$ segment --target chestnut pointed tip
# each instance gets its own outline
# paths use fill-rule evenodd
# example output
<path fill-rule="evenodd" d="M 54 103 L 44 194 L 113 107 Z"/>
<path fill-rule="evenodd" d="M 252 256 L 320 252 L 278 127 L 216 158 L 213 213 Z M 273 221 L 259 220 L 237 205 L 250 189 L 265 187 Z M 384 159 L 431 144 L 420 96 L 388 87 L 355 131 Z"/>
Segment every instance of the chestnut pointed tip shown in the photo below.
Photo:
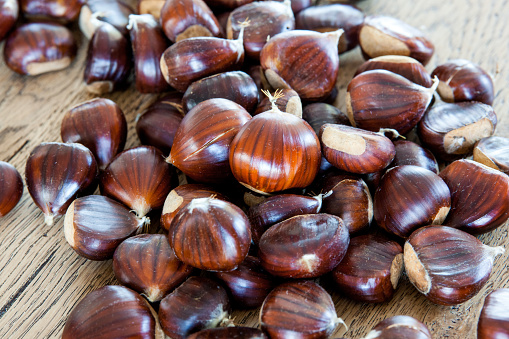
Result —
<path fill-rule="evenodd" d="M 491 254 L 491 258 L 493 259 L 496 257 L 505 253 L 505 251 L 504 247 L 500 246 L 493 247 L 486 245 L 485 244 L 487 252 Z"/>
<path fill-rule="evenodd" d="M 48 213 L 49 214 L 45 214 L 44 217 L 45 224 L 48 226 L 53 226 L 54 222 L 55 216 L 54 214 Z"/>

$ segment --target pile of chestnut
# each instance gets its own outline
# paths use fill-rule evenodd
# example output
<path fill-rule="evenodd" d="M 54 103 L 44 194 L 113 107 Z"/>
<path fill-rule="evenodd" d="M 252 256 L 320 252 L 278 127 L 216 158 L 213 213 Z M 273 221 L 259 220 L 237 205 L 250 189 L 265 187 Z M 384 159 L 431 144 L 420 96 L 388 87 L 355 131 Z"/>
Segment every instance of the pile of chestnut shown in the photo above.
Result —
<path fill-rule="evenodd" d="M 100 97 L 74 106 L 62 117 L 61 142 L 42 143 L 33 150 L 26 162 L 26 188 L 50 225 L 64 214 L 64 238 L 79 255 L 92 260 L 113 260 L 114 273 L 121 286 L 105 286 L 85 296 L 68 316 L 62 338 L 170 337 L 175 338 L 328 338 L 343 323 L 328 292 L 316 282 L 332 282 L 325 286 L 359 302 L 379 303 L 391 300 L 403 273 L 428 300 L 441 305 L 455 305 L 473 298 L 489 280 L 495 258 L 505 249 L 487 246 L 475 237 L 504 225 L 509 218 L 509 139 L 493 136 L 498 119 L 492 107 L 494 92 L 491 77 L 477 65 L 467 60 L 450 60 L 429 74 L 424 67 L 434 53 L 434 46 L 419 30 L 395 18 L 380 15 L 366 16 L 354 6 L 341 4 L 314 5 L 311 0 L 260 1 L 240 0 L 139 0 L 138 13 L 120 1 L 0 0 L 0 39 L 14 27 L 20 6 L 23 17 L 32 21 L 14 28 L 7 38 L 3 52 L 7 66 L 20 74 L 35 75 L 68 67 L 77 51 L 73 35 L 64 24 L 77 20 L 84 35 L 90 39 L 84 75 L 86 90 L 97 95 L 127 87 L 132 67 L 137 90 L 142 93 L 167 93 L 136 118 L 136 131 L 143 146 L 123 150 L 127 136 L 127 120 L 115 102 Z M 488 295 L 478 323 L 478 338 L 509 336 L 509 291 L 501 288 Z M 404 314 L 383 320 L 365 338 L 432 338 L 427 326 Z M 366 60 L 347 87 L 345 114 L 331 104 L 336 101 L 339 55 L 359 45 Z M 23 182 L 15 167 L 0 162 L 0 217 L 12 210 L 22 196 Z M 233 326 L 231 308 L 260 308 L 260 329 Z M 99 184 L 100 195 L 93 194 Z"/>

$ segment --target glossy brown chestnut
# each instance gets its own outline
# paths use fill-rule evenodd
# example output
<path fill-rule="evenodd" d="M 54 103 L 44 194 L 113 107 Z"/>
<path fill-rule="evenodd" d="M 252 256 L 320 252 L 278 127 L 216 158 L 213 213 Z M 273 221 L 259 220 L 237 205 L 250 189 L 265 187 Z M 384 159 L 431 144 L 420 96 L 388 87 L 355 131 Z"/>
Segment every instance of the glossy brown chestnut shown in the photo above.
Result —
<path fill-rule="evenodd" d="M 389 128 L 397 130 L 401 134 L 405 134 L 415 127 L 421 119 L 432 100 L 434 91 L 436 90 L 437 82 L 430 88 L 423 87 L 393 72 L 378 69 L 364 72 L 356 76 L 348 85 L 346 99 L 347 113 L 352 126 L 376 132 L 383 128 Z"/>
<path fill-rule="evenodd" d="M 395 147 L 396 153 L 393 162 L 389 165 L 389 169 L 390 168 L 403 165 L 412 165 L 421 167 L 429 170 L 438 175 L 439 169 L 438 164 L 433 154 L 428 150 L 424 148 L 413 142 L 406 140 L 397 140 L 393 142 Z"/>
<path fill-rule="evenodd" d="M 110 163 L 104 171 L 100 179 L 100 185 L 101 193 L 117 200 L 123 203 L 133 210 L 139 218 L 144 217 L 150 210 L 161 208 L 176 179 L 176 174 L 173 168 L 165 162 L 163 154 L 155 148 L 150 146 L 140 146 L 123 151 L 118 154 Z"/>
<path fill-rule="evenodd" d="M 386 55 L 374 58 L 367 61 L 358 68 L 355 76 L 364 72 L 377 69 L 383 69 L 398 74 L 415 83 L 421 86 L 429 88 L 433 86 L 433 82 L 430 75 L 422 65 L 420 62 L 410 57 L 398 55 Z"/>
<path fill-rule="evenodd" d="M 451 208 L 451 193 L 445 182 L 436 174 L 421 167 L 410 165 L 404 165 L 389 169 L 383 176 L 374 196 L 374 217 L 378 225 L 387 231 L 400 237 L 407 238 L 414 230 L 427 225 L 442 225 Z"/>
<path fill-rule="evenodd" d="M 249 221 L 247 217 L 241 209 L 229 202 L 211 197 L 193 199 L 176 214 L 170 226 L 169 233 L 169 241 L 177 257 L 182 261 L 187 264 L 200 269 L 215 271 L 227 271 L 235 269 L 247 256 L 251 240 L 251 235 Z"/>
<path fill-rule="evenodd" d="M 205 0 L 208 6 L 212 7 L 215 10 L 231 10 L 246 4 L 253 2 L 253 0 Z"/>
<path fill-rule="evenodd" d="M 420 139 L 424 147 L 428 148 L 436 156 L 444 160 L 449 161 L 454 160 L 471 153 L 476 142 L 483 138 L 493 135 L 497 122 L 497 116 L 491 106 L 476 102 L 464 102 L 451 104 L 447 103 L 436 105 L 427 111 L 418 125 L 417 131 Z"/>
<path fill-rule="evenodd" d="M 19 9 L 18 0 L 0 0 L 0 41 L 4 39 L 12 28 L 13 28 L 18 18 L 19 13 Z"/>
<path fill-rule="evenodd" d="M 297 92 L 291 89 L 282 89 L 277 92 L 281 94 L 276 103 L 276 106 L 283 112 L 289 113 L 298 117 L 302 119 L 302 112 L 303 112 L 301 100 Z M 267 96 L 264 95 L 257 107 L 254 115 L 262 113 L 271 110 L 272 104 Z"/>
<path fill-rule="evenodd" d="M 426 65 L 434 53 L 434 46 L 424 35 L 420 30 L 398 19 L 392 17 L 380 15 L 374 15 L 365 17 L 363 25 L 359 33 L 359 43 L 363 52 L 367 58 L 372 58 L 385 55 L 398 55 L 409 56 Z"/>
<path fill-rule="evenodd" d="M 127 125 L 125 117 L 123 113 L 116 103 L 108 99 L 98 98 L 77 105 L 72 108 L 65 114 L 61 124 L 61 136 L 63 141 L 67 143 L 80 143 L 87 147 L 95 156 L 99 169 L 103 170 L 109 163 L 116 154 L 123 150 L 126 141 L 127 131 Z"/>
<path fill-rule="evenodd" d="M 131 47 L 126 37 L 119 32 L 116 28 L 107 23 L 102 23 L 96 30 L 89 43 L 88 47 L 86 63 L 84 74 L 84 80 L 86 84 L 86 88 L 88 92 L 99 95 L 112 92 L 114 90 L 125 86 L 132 67 L 131 54 Z"/>
<path fill-rule="evenodd" d="M 352 238 L 345 256 L 338 266 L 333 271 L 332 276 L 338 290 L 341 294 L 358 301 L 379 303 L 391 300 L 397 287 L 401 275 L 403 271 L 403 249 L 397 242 L 390 240 L 382 235 L 376 235 L 370 234 Z"/>
<path fill-rule="evenodd" d="M 192 333 L 200 331 L 204 329 L 213 328 L 228 323 L 230 305 L 226 291 L 217 283 L 213 280 L 203 277 L 191 277 L 161 301 L 159 309 L 159 320 L 164 331 L 169 337 L 177 339 L 185 338 Z"/>
<path fill-rule="evenodd" d="M 509 219 L 509 177 L 505 174 L 474 161 L 468 160 L 457 160 L 440 172 L 440 176 L 448 186 L 451 192 L 451 210 L 443 225 L 459 228 L 471 234 L 481 234 L 492 230 L 504 224 Z"/>
<path fill-rule="evenodd" d="M 348 126 L 331 124 L 324 124 L 321 128 L 319 134 L 321 142 L 323 155 L 332 165 L 339 169 L 352 173 L 357 173 L 361 174 L 377 172 L 388 166 L 394 158 L 395 154 L 394 144 L 388 138 L 382 135 L 357 128 Z"/>
<path fill-rule="evenodd" d="M 437 66 L 431 76 L 437 76 L 440 81 L 437 91 L 442 99 L 447 102 L 478 101 L 492 106 L 494 98 L 494 86 L 491 77 L 478 65 L 470 61 L 462 59 L 448 61 L 444 64 Z"/>
<path fill-rule="evenodd" d="M 76 20 L 85 1 L 86 0 L 69 0 L 65 1 L 57 0 L 20 0 L 21 9 L 25 17 L 33 19 L 51 19 L 63 22 L 64 23 L 70 22 Z"/>
<path fill-rule="evenodd" d="M 229 161 L 230 144 L 235 136 L 245 123 L 251 119 L 251 115 L 241 106 L 229 100 L 220 98 L 215 98 L 201 102 L 185 115 L 176 133 L 170 154 L 166 161 L 179 169 L 195 181 L 206 183 L 220 183 L 232 177 Z"/>
<path fill-rule="evenodd" d="M 21 177 L 19 173 L 15 167 L 10 164 L 6 162 L 0 161 L 0 217 L 4 216 L 12 210 L 17 204 L 20 200 L 23 193 L 23 182 Z"/>
<path fill-rule="evenodd" d="M 339 323 L 344 324 L 343 320 L 337 317 L 336 311 L 331 296 L 321 286 L 314 282 L 310 281 L 297 281 L 285 283 L 277 287 L 268 295 L 263 304 L 260 313 L 260 320 L 261 328 L 272 338 L 328 338 L 333 332 Z"/>
<path fill-rule="evenodd" d="M 500 339 L 509 337 L 509 289 L 505 288 L 501 288 L 491 292 L 485 299 L 483 307 L 479 318 L 477 330 L 477 339 L 495 339 L 500 338 Z"/>
<path fill-rule="evenodd" d="M 50 226 L 53 225 L 54 218 L 63 215 L 66 211 L 68 207 L 78 194 L 87 193 L 95 187 L 95 181 L 97 174 L 97 165 L 93 154 L 84 145 L 73 143 L 42 143 L 33 150 L 27 160 L 25 171 L 25 181 L 29 192 L 35 204 L 41 209 L 45 216 L 45 223 Z"/>
<path fill-rule="evenodd" d="M 167 0 L 138 0 L 138 6 L 137 4 L 138 14 L 150 14 L 157 20 L 161 19 L 160 18 L 161 11 L 166 1 Z"/>
<path fill-rule="evenodd" d="M 264 232 L 259 243 L 259 256 L 263 268 L 272 275 L 290 278 L 310 278 L 317 277 L 331 271 L 343 258 L 347 250 L 350 238 L 348 231 L 342 220 L 338 217 L 327 214 L 310 214 L 296 216 L 274 225 Z"/>
<path fill-rule="evenodd" d="M 143 227 L 147 221 L 146 219 L 138 219 L 135 214 L 131 213 L 127 207 L 109 198 L 97 195 L 91 195 L 74 200 L 67 210 L 64 221 L 64 234 L 67 241 L 72 248 L 80 255 L 91 260 L 104 260 L 111 259 L 118 245 L 127 238 L 141 232 Z"/>
<path fill-rule="evenodd" d="M 272 1 L 256 1 L 239 7 L 233 10 L 228 18 L 226 31 L 228 39 L 234 39 L 238 37 L 244 20 L 249 19 L 249 26 L 245 28 L 244 35 L 244 41 L 245 51 L 248 56 L 256 60 L 260 59 L 260 53 L 268 39 L 280 33 L 290 31 L 295 28 L 295 21 L 291 6 L 290 0 L 285 0 L 284 2 Z"/>
<path fill-rule="evenodd" d="M 311 31 L 298 30 L 281 33 L 271 38 L 265 45 L 260 54 L 260 63 L 263 68 L 268 81 L 273 88 L 290 88 L 296 91 L 302 99 L 316 101 L 326 97 L 331 93 L 335 85 L 339 67 L 339 59 L 337 47 L 339 39 L 343 31 L 341 29 L 333 32 L 322 33 Z"/>
<path fill-rule="evenodd" d="M 17 28 L 10 34 L 5 43 L 4 50 L 4 58 L 5 62 L 10 69 L 22 75 L 37 75 L 48 72 L 60 70 L 69 66 L 77 51 L 76 43 L 70 30 L 64 26 L 54 23 L 28 23 Z"/>
<path fill-rule="evenodd" d="M 339 40 L 338 51 L 342 53 L 352 49 L 358 45 L 358 35 L 364 21 L 364 14 L 356 7 L 349 5 L 335 3 L 333 4 L 314 6 L 307 8 L 298 13 L 296 17 L 296 29 L 303 30 L 312 30 L 322 32 L 333 31 L 339 29 L 343 29 L 344 33 Z"/>
<path fill-rule="evenodd" d="M 350 122 L 346 114 L 345 114 L 333 105 L 325 103 L 313 103 L 305 106 L 302 112 L 302 118 L 309 123 L 317 135 L 319 134 L 319 131 L 322 125 L 327 124 L 335 124 L 350 125 Z"/>
<path fill-rule="evenodd" d="M 151 302 L 155 302 L 160 300 L 187 279 L 188 276 L 193 272 L 193 268 L 185 264 L 178 260 L 170 246 L 166 236 L 161 234 L 142 234 L 127 239 L 118 246 L 113 257 L 113 270 L 116 278 L 121 284 L 130 288 L 145 296 Z"/>
<path fill-rule="evenodd" d="M 252 113 L 258 104 L 258 89 L 252 78 L 246 73 L 239 71 L 234 71 L 217 74 L 195 81 L 189 86 L 183 96 L 182 102 L 185 112 L 189 111 L 198 104 L 206 100 L 214 98 L 221 98 L 228 99 L 244 107 L 248 112 Z"/>
<path fill-rule="evenodd" d="M 476 144 L 473 151 L 473 159 L 489 167 L 499 170 L 506 174 L 509 174 L 509 139 L 507 138 L 495 136 L 491 136 L 482 139 L 478 142 Z"/>
<path fill-rule="evenodd" d="M 108 23 L 117 29 L 122 35 L 127 36 L 128 33 L 127 26 L 129 22 L 129 15 L 134 14 L 133 9 L 123 2 L 115 0 L 87 0 L 81 9 L 79 19 L 79 25 L 82 32 L 88 40 L 90 39 L 98 28 L 104 23 Z"/>
<path fill-rule="evenodd" d="M 404 315 L 400 315 L 398 316 L 394 316 L 386 319 L 377 324 L 368 334 L 364 339 L 432 339 L 432 335 L 426 325 L 412 317 Z"/>
<path fill-rule="evenodd" d="M 413 285 L 432 302 L 443 305 L 454 305 L 462 303 L 470 299 L 478 293 L 488 280 L 492 270 L 494 258 L 504 252 L 503 247 L 492 247 L 485 245 L 472 235 L 457 229 L 445 226 L 429 226 L 418 229 L 410 236 L 404 247 L 404 260 L 406 274 Z"/>
<path fill-rule="evenodd" d="M 255 328 L 243 327 L 227 327 L 225 328 L 216 328 L 203 330 L 195 333 L 187 337 L 187 339 L 246 339 L 269 339 L 261 330 Z"/>
<path fill-rule="evenodd" d="M 141 93 L 167 92 L 170 88 L 164 78 L 160 64 L 161 56 L 168 46 L 169 43 L 159 25 L 152 16 L 148 14 L 138 15 L 133 14 L 129 16 L 129 23 L 127 27 L 130 33 L 130 36 L 134 58 L 134 64 L 136 83 L 136 89 Z"/>
<path fill-rule="evenodd" d="M 133 291 L 125 287 L 108 285 L 94 291 L 90 293 L 77 304 L 71 312 L 66 322 L 62 335 L 62 339 L 94 338 L 101 339 L 127 337 L 149 339 L 162 338 L 163 334 L 161 329 L 156 320 L 156 314 L 145 299 Z"/>

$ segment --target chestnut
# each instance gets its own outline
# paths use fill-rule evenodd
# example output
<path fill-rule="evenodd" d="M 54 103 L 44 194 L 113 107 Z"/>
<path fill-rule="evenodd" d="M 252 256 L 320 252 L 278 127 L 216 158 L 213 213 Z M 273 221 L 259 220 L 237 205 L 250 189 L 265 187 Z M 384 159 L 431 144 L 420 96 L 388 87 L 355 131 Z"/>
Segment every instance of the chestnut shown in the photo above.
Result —
<path fill-rule="evenodd" d="M 329 123 L 330 124 L 335 124 L 350 125 L 350 122 L 346 114 L 345 114 L 333 105 L 325 103 L 313 103 L 305 106 L 302 112 L 302 118 L 309 123 L 317 135 L 319 134 L 319 131 L 322 125 Z"/>
<path fill-rule="evenodd" d="M 18 18 L 19 13 L 19 9 L 18 0 L 0 0 L 0 41 L 2 41 L 7 35 L 14 26 Z"/>
<path fill-rule="evenodd" d="M 429 170 L 438 175 L 439 169 L 438 164 L 433 154 L 428 150 L 411 141 L 405 140 L 397 140 L 393 142 L 395 148 L 396 154 L 392 162 L 389 166 L 389 168 L 404 165 L 412 165 L 421 167 Z"/>
<path fill-rule="evenodd" d="M 473 160 L 479 162 L 487 166 L 501 171 L 506 174 L 509 174 L 509 160 L 508 156 L 509 152 L 509 139 L 507 138 L 496 136 L 492 136 L 481 139 L 477 142 L 473 150 Z"/>
<path fill-rule="evenodd" d="M 17 205 L 20 200 L 23 193 L 23 182 L 21 177 L 19 173 L 15 167 L 10 164 L 6 162 L 0 161 L 0 217 L 4 216 L 8 213 Z"/>
<path fill-rule="evenodd" d="M 291 8 L 295 16 L 301 11 L 312 6 L 314 2 L 311 0 L 291 0 Z M 286 0 L 276 0 L 275 1 L 283 2 Z"/>
<path fill-rule="evenodd" d="M 494 87 L 493 82 L 489 74 L 478 65 L 470 61 L 462 59 L 448 61 L 444 64 L 437 66 L 432 73 L 432 76 L 437 76 L 440 81 L 437 91 L 442 99 L 447 102 L 452 102 L 475 101 L 484 103 L 488 105 L 492 105 L 494 98 Z"/>
<path fill-rule="evenodd" d="M 442 305 L 454 305 L 462 303 L 472 298 L 481 290 L 488 280 L 492 270 L 494 258 L 504 252 L 503 247 L 492 247 L 485 245 L 472 235 L 457 229 L 446 226 L 427 226 L 417 230 L 409 237 L 404 246 L 404 260 L 406 273 L 411 283 L 432 302 Z"/>
<path fill-rule="evenodd" d="M 208 6 L 209 6 L 215 10 L 219 11 L 224 10 L 232 10 L 243 5 L 253 2 L 253 0 L 205 0 Z"/>
<path fill-rule="evenodd" d="M 187 337 L 187 339 L 229 339 L 233 338 L 252 339 L 269 339 L 261 330 L 255 328 L 243 327 L 227 327 L 225 328 L 216 328 L 203 330 L 195 333 Z"/>
<path fill-rule="evenodd" d="M 276 106 L 283 112 L 289 113 L 294 115 L 302 119 L 302 112 L 303 112 L 301 100 L 297 92 L 291 89 L 283 89 L 278 91 L 280 97 L 276 100 Z M 268 96 L 264 96 L 258 105 L 254 114 L 255 115 L 271 110 L 272 104 Z"/>
<path fill-rule="evenodd" d="M 500 288 L 493 291 L 485 298 L 484 304 L 479 319 L 477 329 L 477 339 L 492 339 L 509 337 L 509 289 L 505 288 Z"/>
<path fill-rule="evenodd" d="M 404 315 L 398 315 L 386 319 L 378 323 L 368 334 L 364 339 L 396 339 L 394 338 L 403 339 L 432 339 L 432 335 L 426 325 L 412 317 Z"/>
<path fill-rule="evenodd" d="M 129 15 L 134 14 L 134 10 L 122 1 L 114 0 L 87 0 L 80 10 L 79 23 L 80 29 L 87 39 L 91 39 L 91 38 L 99 27 L 104 23 L 108 23 L 118 30 L 122 35 L 126 36 L 128 33 L 127 26 L 129 22 Z"/>
<path fill-rule="evenodd" d="M 69 0 L 65 1 L 57 0 L 20 0 L 20 7 L 25 17 L 32 19 L 51 19 L 66 23 L 76 20 L 85 1 L 86 0 Z"/>
<path fill-rule="evenodd" d="M 6 40 L 4 48 L 4 57 L 6 65 L 12 70 L 23 75 L 37 75 L 48 72 L 60 70 L 69 66 L 77 51 L 76 42 L 70 30 L 62 25 L 54 23 L 28 23 L 20 26 L 13 31 Z"/>

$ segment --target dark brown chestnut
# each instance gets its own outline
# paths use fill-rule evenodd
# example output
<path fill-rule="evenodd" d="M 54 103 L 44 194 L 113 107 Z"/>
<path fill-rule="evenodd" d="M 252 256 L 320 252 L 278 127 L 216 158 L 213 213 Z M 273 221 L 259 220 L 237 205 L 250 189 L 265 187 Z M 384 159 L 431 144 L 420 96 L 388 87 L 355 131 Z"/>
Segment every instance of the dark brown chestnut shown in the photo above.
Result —
<path fill-rule="evenodd" d="M 277 287 L 268 295 L 263 304 L 260 313 L 260 320 L 261 328 L 272 338 L 300 338 L 304 339 L 319 338 L 328 338 L 334 331 L 339 323 L 346 325 L 342 319 L 338 317 L 331 296 L 321 286 L 314 282 L 310 281 L 297 281 L 285 283 Z"/>
<path fill-rule="evenodd" d="M 431 171 L 438 175 L 439 168 L 438 164 L 433 154 L 428 150 L 411 141 L 405 140 L 397 140 L 393 142 L 395 147 L 396 153 L 393 162 L 389 165 L 389 169 L 390 168 L 403 165 L 412 165 L 422 167 Z"/>
<path fill-rule="evenodd" d="M 509 139 L 507 138 L 495 136 L 491 136 L 482 139 L 478 142 L 476 144 L 473 151 L 473 159 L 489 167 L 499 170 L 506 174 L 509 174 Z"/>
<path fill-rule="evenodd" d="M 400 315 L 398 316 L 394 316 L 386 319 L 377 324 L 367 335 L 364 339 L 432 339 L 432 335 L 426 325 L 412 317 L 404 315 Z"/>
<path fill-rule="evenodd" d="M 461 103 L 444 103 L 434 106 L 427 111 L 418 125 L 417 131 L 420 139 L 424 147 L 428 148 L 436 156 L 447 161 L 451 161 L 472 153 L 475 143 L 481 139 L 493 135 L 497 122 L 497 116 L 491 106 L 477 102 L 465 102 Z"/>
<path fill-rule="evenodd" d="M 122 35 L 127 36 L 128 32 L 127 27 L 129 20 L 129 15 L 134 14 L 133 9 L 123 2 L 115 0 L 87 0 L 81 9 L 79 19 L 79 25 L 82 32 L 88 40 L 90 39 L 98 28 L 104 23 L 108 23 L 117 29 Z"/>
<path fill-rule="evenodd" d="M 454 305 L 462 303 L 470 299 L 478 293 L 488 280 L 492 270 L 494 258 L 504 252 L 503 247 L 492 247 L 485 245 L 472 235 L 457 229 L 445 226 L 429 226 L 418 229 L 409 237 L 404 246 L 404 260 L 406 274 L 413 285 L 432 302 L 443 305 Z"/>
<path fill-rule="evenodd" d="M 302 113 L 303 111 L 302 106 L 302 102 L 297 92 L 291 89 L 283 89 L 278 91 L 280 97 L 276 100 L 276 106 L 283 112 L 289 113 L 298 117 L 302 119 Z M 270 102 L 270 98 L 264 95 L 257 107 L 253 115 L 256 115 L 268 111 L 270 111 L 272 107 L 272 103 Z"/>
<path fill-rule="evenodd" d="M 100 170 L 104 169 L 115 155 L 123 150 L 126 141 L 127 131 L 127 125 L 125 117 L 123 113 L 116 103 L 108 99 L 98 98 L 77 105 L 72 108 L 65 114 L 61 124 L 61 137 L 64 142 L 73 143 L 80 143 L 87 147 L 94 155 Z"/>
<path fill-rule="evenodd" d="M 372 15 L 366 17 L 359 33 L 359 43 L 363 52 L 368 58 L 372 58 L 385 55 L 398 55 L 409 56 L 426 65 L 431 58 L 434 52 L 434 46 L 424 35 L 420 30 L 398 19 L 392 17 L 381 15 Z"/>
<path fill-rule="evenodd" d="M 327 124 L 335 124 L 350 125 L 350 122 L 346 114 L 345 114 L 333 105 L 325 103 L 313 103 L 305 106 L 302 112 L 302 118 L 309 123 L 317 135 L 319 134 L 319 131 L 322 125 Z"/>
<path fill-rule="evenodd" d="M 0 0 L 0 41 L 2 41 L 7 35 L 14 26 L 18 18 L 19 13 L 19 9 L 18 0 Z"/>
<path fill-rule="evenodd" d="M 45 216 L 45 223 L 50 226 L 53 225 L 54 218 L 63 215 L 69 206 L 78 194 L 88 192 L 95 187 L 97 172 L 97 165 L 93 154 L 84 145 L 73 143 L 42 143 L 33 150 L 27 160 L 25 171 L 25 179 L 28 190 L 34 202 L 43 212 Z"/>
<path fill-rule="evenodd" d="M 0 217 L 4 216 L 8 213 L 17 205 L 20 200 L 23 193 L 23 182 L 21 177 L 19 173 L 15 167 L 10 164 L 6 162 L 0 161 Z"/>
<path fill-rule="evenodd" d="M 54 23 L 29 23 L 20 26 L 13 31 L 6 40 L 4 48 L 4 56 L 5 62 L 9 68 L 18 73 L 24 75 L 37 75 L 48 72 L 60 70 L 69 66 L 76 54 L 77 48 L 75 40 L 70 30 L 64 26 Z"/>
<path fill-rule="evenodd" d="M 470 61 L 462 59 L 448 61 L 444 64 L 437 66 L 431 76 L 437 76 L 440 81 L 437 91 L 442 99 L 447 102 L 479 101 L 488 105 L 492 105 L 494 98 L 494 87 L 492 79 L 480 66 Z"/>
<path fill-rule="evenodd" d="M 500 338 L 500 339 L 509 337 L 509 289 L 505 288 L 500 288 L 493 291 L 485 298 L 484 304 L 479 319 L 477 329 L 477 339 L 495 339 Z"/>
<path fill-rule="evenodd" d="M 141 232 L 144 226 L 148 222 L 146 218 L 142 219 L 138 219 L 135 214 L 131 213 L 127 207 L 109 198 L 97 195 L 91 195 L 74 200 L 67 210 L 64 221 L 64 234 L 66 239 L 69 244 L 79 255 L 91 260 L 104 260 L 111 259 L 118 245 L 127 238 Z"/>
<path fill-rule="evenodd" d="M 300 11 L 301 11 L 313 5 L 314 1 L 310 0 L 291 0 L 291 7 L 294 14 L 295 17 Z M 276 0 L 275 1 L 283 2 L 286 0 Z"/>
<path fill-rule="evenodd" d="M 21 9 L 25 17 L 33 19 L 50 19 L 59 21 L 65 23 L 76 20 L 85 1 L 86 0 L 69 0 L 65 1 L 57 0 L 20 0 Z"/>
<path fill-rule="evenodd" d="M 253 2 L 253 0 L 205 0 L 208 6 L 212 8 L 217 11 L 226 10 L 231 10 L 246 4 Z"/>
<path fill-rule="evenodd" d="M 401 275 L 403 271 L 403 249 L 397 242 L 390 240 L 382 235 L 369 234 L 352 238 L 345 256 L 338 266 L 333 270 L 332 275 L 336 287 L 342 294 L 352 299 L 363 302 L 372 302 L 376 303 L 385 302 L 391 300 L 397 287 Z"/>
<path fill-rule="evenodd" d="M 230 305 L 226 291 L 217 283 L 210 279 L 203 277 L 191 277 L 162 300 L 159 307 L 159 319 L 165 334 L 172 338 L 179 339 L 187 338 L 188 335 L 206 329 L 224 325 L 229 323 L 229 313 Z"/>
<path fill-rule="evenodd" d="M 167 0 L 138 0 L 137 8 L 138 10 L 138 14 L 150 14 L 157 20 L 161 19 L 160 18 L 161 11 L 166 1 Z"/>
<path fill-rule="evenodd" d="M 186 339 L 269 339 L 261 330 L 255 328 L 243 327 L 227 327 L 225 328 L 216 328 L 203 330 L 195 333 L 187 337 Z"/>
<path fill-rule="evenodd" d="M 164 157 L 162 153 L 154 147 L 148 146 L 140 146 L 123 151 L 118 154 L 110 163 L 104 171 L 100 179 L 100 185 L 101 193 L 117 200 L 123 203 L 133 210 L 139 218 L 144 217 L 150 210 L 161 208 L 167 195 L 173 187 L 176 176 L 174 169 L 164 161 Z"/>
<path fill-rule="evenodd" d="M 65 324 L 62 335 L 62 339 L 90 338 L 103 339 L 126 337 L 149 339 L 162 338 L 164 335 L 156 319 L 156 314 L 146 300 L 135 292 L 125 287 L 108 285 L 98 289 L 90 293 L 77 304 L 71 312 Z"/>
<path fill-rule="evenodd" d="M 492 230 L 504 224 L 509 219 L 509 177 L 505 174 L 474 161 L 468 160 L 457 160 L 440 172 L 440 177 L 445 181 L 451 192 L 451 210 L 447 218 L 443 224 L 449 226 L 461 229 L 472 234 L 481 234 Z"/>

